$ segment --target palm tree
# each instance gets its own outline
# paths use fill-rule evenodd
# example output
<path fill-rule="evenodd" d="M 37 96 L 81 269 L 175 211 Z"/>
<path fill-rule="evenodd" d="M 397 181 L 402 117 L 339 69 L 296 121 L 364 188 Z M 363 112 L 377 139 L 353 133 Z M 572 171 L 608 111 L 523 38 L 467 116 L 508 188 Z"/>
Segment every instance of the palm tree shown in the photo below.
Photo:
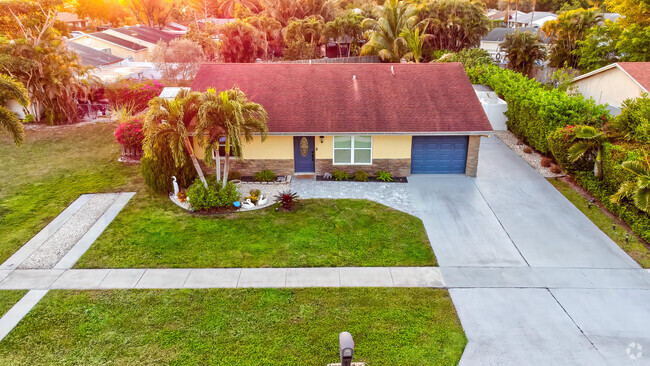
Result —
<path fill-rule="evenodd" d="M 311 17 L 299 20 L 292 20 L 282 31 L 287 48 L 288 53 L 293 58 L 299 59 L 312 58 L 317 58 L 319 54 L 316 48 L 323 44 L 325 31 L 325 24 L 322 20 Z"/>
<path fill-rule="evenodd" d="M 485 14 L 485 7 L 483 2 L 475 0 L 426 0 L 420 6 L 419 19 L 427 22 L 427 27 L 424 31 L 432 36 L 427 41 L 435 50 L 446 50 L 458 52 L 464 49 L 479 46 L 482 38 L 488 33 L 491 28 L 490 20 Z"/>
<path fill-rule="evenodd" d="M 529 31 L 524 32 L 516 31 L 506 35 L 505 40 L 499 45 L 505 53 L 509 63 L 508 65 L 510 68 L 523 74 L 529 76 L 536 61 L 540 61 L 546 59 L 546 51 L 540 36 Z"/>
<path fill-rule="evenodd" d="M 240 20 L 223 25 L 219 29 L 219 37 L 218 52 L 225 62 L 238 63 L 252 63 L 259 57 L 263 56 L 267 47 L 267 44 L 262 33 L 250 24 L 245 23 Z"/>
<path fill-rule="evenodd" d="M 612 203 L 618 203 L 623 199 L 629 199 L 631 198 L 637 208 L 645 212 L 650 213 L 650 160 L 644 151 L 644 159 L 633 161 L 626 161 L 621 164 L 621 168 L 631 173 L 636 177 L 636 181 L 629 181 L 622 184 L 619 189 L 610 199 Z"/>
<path fill-rule="evenodd" d="M 206 163 L 211 163 L 213 150 L 216 154 L 217 176 L 219 180 L 220 158 L 218 151 L 221 138 L 225 138 L 225 159 L 222 180 L 222 188 L 226 185 L 228 177 L 230 157 L 231 154 L 239 159 L 243 159 L 243 142 L 252 142 L 254 134 L 259 133 L 263 142 L 266 138 L 268 133 L 267 121 L 268 117 L 264 108 L 259 104 L 249 101 L 244 93 L 237 88 L 218 93 L 213 89 L 208 90 L 205 95 L 198 115 L 196 131 L 196 136 L 204 136 L 205 141 L 201 142 L 206 148 Z"/>
<path fill-rule="evenodd" d="M 264 55 L 267 60 L 270 49 L 272 54 L 281 52 L 284 43 L 282 36 L 282 24 L 275 19 L 264 15 L 260 16 L 255 16 L 244 19 L 244 21 L 254 27 L 263 35 L 266 46 Z"/>
<path fill-rule="evenodd" d="M 413 4 L 397 0 L 386 0 L 383 6 L 377 6 L 374 11 L 376 19 L 368 18 L 363 21 L 362 25 L 371 30 L 369 42 L 364 45 L 361 50 L 361 55 L 372 54 L 378 55 L 383 61 L 390 62 L 398 62 L 408 53 L 408 49 L 405 39 L 399 35 L 404 31 L 411 30 L 421 25 L 418 22 L 418 9 Z"/>
<path fill-rule="evenodd" d="M 200 179 L 207 189 L 207 183 L 194 152 L 189 136 L 188 128 L 192 120 L 196 117 L 201 101 L 202 93 L 182 91 L 175 99 L 171 100 L 160 97 L 156 97 L 149 102 L 149 110 L 146 114 L 144 124 L 145 137 L 143 141 L 143 148 L 145 157 L 156 158 L 156 152 L 169 147 L 173 158 L 178 167 L 184 166 L 187 162 L 185 153 L 189 155 Z"/>
<path fill-rule="evenodd" d="M 221 4 L 218 9 L 224 17 L 231 18 L 235 17 L 234 16 L 235 11 L 235 7 L 238 3 L 241 6 L 246 8 L 252 11 L 257 11 L 259 10 L 257 6 L 256 2 L 249 0 L 224 0 Z"/>
<path fill-rule="evenodd" d="M 574 52 L 578 47 L 578 41 L 584 41 L 588 29 L 598 24 L 603 20 L 603 16 L 598 9 L 578 9 L 564 12 L 556 19 L 545 23 L 541 30 L 551 39 L 550 56 L 550 66 L 555 67 L 569 66 L 567 67 L 577 68 L 579 63 L 579 56 Z"/>
<path fill-rule="evenodd" d="M 594 167 L 594 174 L 598 179 L 602 178 L 602 146 L 607 140 L 604 132 L 592 126 L 582 126 L 576 128 L 573 140 L 578 139 L 581 140 L 576 142 L 568 149 L 568 158 L 571 162 L 575 162 L 581 158 L 586 157 L 593 159 L 595 158 Z"/>
<path fill-rule="evenodd" d="M 413 29 L 405 29 L 400 33 L 400 37 L 401 37 L 405 40 L 407 48 L 410 51 L 404 56 L 407 60 L 411 60 L 418 64 L 422 58 L 424 45 L 425 41 L 432 35 L 424 34 L 420 34 L 420 29 L 421 28 L 417 27 Z"/>
<path fill-rule="evenodd" d="M 0 74 L 0 127 L 8 131 L 12 136 L 16 145 L 21 144 L 24 140 L 24 129 L 22 123 L 14 113 L 7 108 L 5 106 L 8 101 L 13 100 L 17 101 L 22 107 L 27 107 L 29 103 L 28 93 L 23 84 L 17 81 L 8 75 Z"/>

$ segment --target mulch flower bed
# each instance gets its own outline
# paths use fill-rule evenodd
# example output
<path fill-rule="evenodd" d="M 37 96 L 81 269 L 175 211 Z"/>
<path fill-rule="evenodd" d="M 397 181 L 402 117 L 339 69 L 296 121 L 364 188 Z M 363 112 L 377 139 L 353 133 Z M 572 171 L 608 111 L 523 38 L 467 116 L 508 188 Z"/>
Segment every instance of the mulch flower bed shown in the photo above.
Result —
<path fill-rule="evenodd" d="M 379 180 L 375 177 L 369 177 L 367 181 L 364 182 L 367 182 L 392 183 L 408 183 L 408 181 L 406 177 L 392 177 L 393 180 L 391 181 L 386 182 Z M 319 181 L 338 181 L 334 179 L 333 178 L 329 179 L 326 179 L 322 176 L 316 176 L 316 180 Z M 353 178 L 349 178 L 351 179 L 343 180 L 339 180 L 342 182 L 348 181 L 349 182 L 362 182 L 364 181 L 358 181 Z"/>

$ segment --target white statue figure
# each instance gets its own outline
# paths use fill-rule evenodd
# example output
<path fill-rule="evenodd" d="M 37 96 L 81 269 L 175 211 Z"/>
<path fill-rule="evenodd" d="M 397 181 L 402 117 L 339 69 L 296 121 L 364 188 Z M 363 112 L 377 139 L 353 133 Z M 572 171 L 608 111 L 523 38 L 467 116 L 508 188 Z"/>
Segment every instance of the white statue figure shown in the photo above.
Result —
<path fill-rule="evenodd" d="M 242 202 L 242 208 L 247 209 L 251 209 L 255 207 L 255 206 L 252 202 L 250 198 L 249 198 Z"/>
<path fill-rule="evenodd" d="M 179 192 L 179 186 L 177 182 L 177 178 L 174 176 L 172 176 L 173 182 L 174 196 L 177 196 Z"/>
<path fill-rule="evenodd" d="M 269 200 L 267 196 L 263 194 L 261 194 L 257 204 L 259 206 L 263 206 L 267 204 Z"/>

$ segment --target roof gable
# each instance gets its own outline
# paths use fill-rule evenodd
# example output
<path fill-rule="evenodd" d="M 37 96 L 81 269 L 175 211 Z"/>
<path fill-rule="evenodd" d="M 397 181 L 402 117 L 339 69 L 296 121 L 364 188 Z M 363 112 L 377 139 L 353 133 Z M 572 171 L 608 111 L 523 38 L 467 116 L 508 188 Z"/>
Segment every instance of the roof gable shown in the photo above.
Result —
<path fill-rule="evenodd" d="M 212 88 L 223 90 L 238 87 L 253 101 L 263 105 L 269 114 L 269 129 L 271 133 L 313 133 L 323 134 L 346 133 L 402 133 L 409 134 L 472 132 L 485 132 L 493 130 L 464 70 L 460 63 L 440 63 L 436 64 L 223 64 L 206 64 L 202 65 L 192 85 L 192 90 L 203 91 Z"/>
<path fill-rule="evenodd" d="M 612 69 L 617 68 L 624 72 L 627 75 L 642 88 L 647 92 L 650 92 L 650 62 L 618 62 L 605 66 L 601 68 L 579 76 L 574 79 L 574 82 L 582 80 Z"/>

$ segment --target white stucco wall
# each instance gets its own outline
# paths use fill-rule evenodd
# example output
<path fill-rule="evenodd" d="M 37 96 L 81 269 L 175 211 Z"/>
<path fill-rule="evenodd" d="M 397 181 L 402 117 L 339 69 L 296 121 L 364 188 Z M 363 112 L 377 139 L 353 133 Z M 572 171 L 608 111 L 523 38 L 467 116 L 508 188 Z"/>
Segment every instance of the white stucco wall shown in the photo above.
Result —
<path fill-rule="evenodd" d="M 595 74 L 591 76 L 574 82 L 580 94 L 587 98 L 593 98 L 598 104 L 608 104 L 619 108 L 625 99 L 639 97 L 643 92 L 642 88 L 624 72 L 617 67 Z"/>

